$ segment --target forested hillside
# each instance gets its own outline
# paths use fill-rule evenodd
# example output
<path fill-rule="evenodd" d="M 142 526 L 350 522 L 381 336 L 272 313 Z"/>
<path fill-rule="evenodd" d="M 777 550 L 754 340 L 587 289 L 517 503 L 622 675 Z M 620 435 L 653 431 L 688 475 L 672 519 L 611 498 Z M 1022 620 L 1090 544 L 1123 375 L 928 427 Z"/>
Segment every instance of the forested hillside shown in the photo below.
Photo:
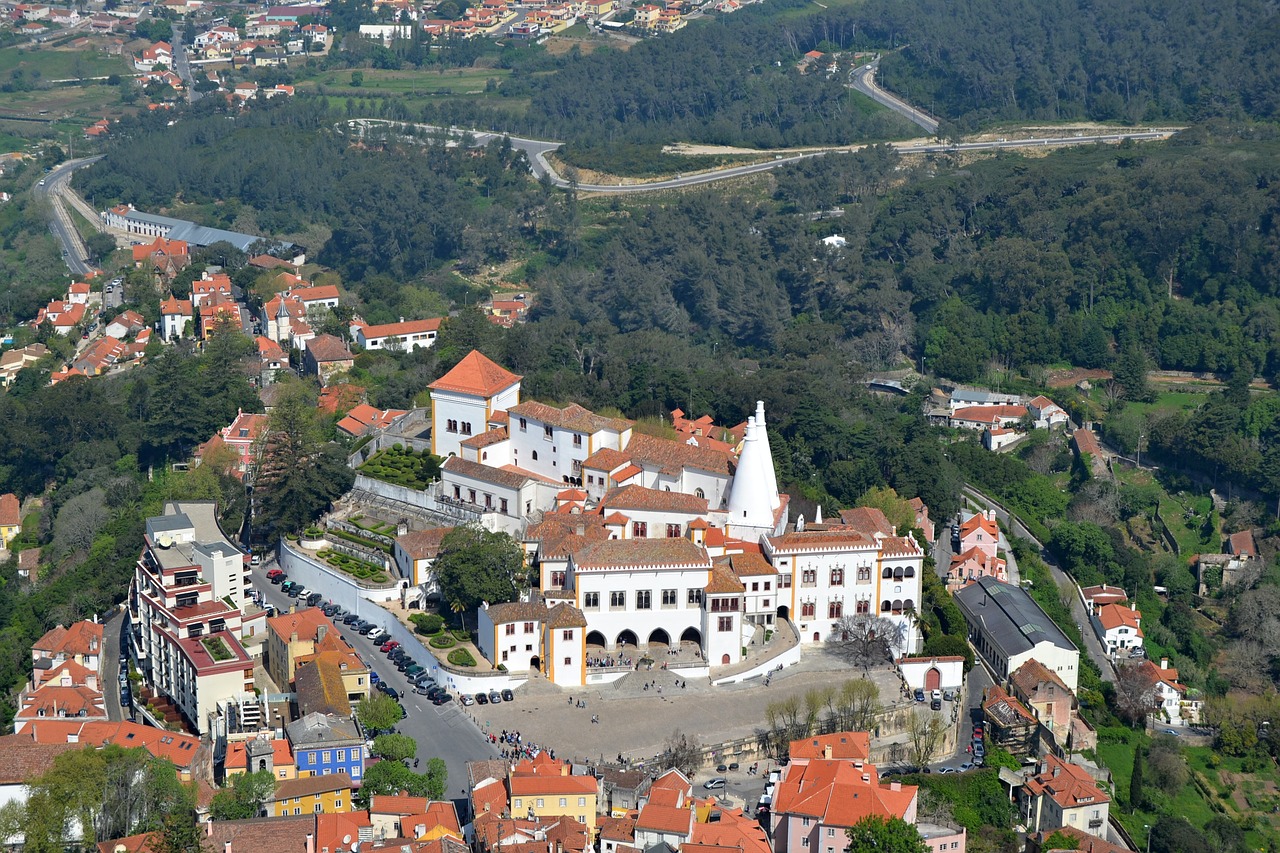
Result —
<path fill-rule="evenodd" d="M 768 148 L 803 145 L 834 144 L 912 136 L 919 132 L 911 123 L 845 87 L 843 79 L 828 79 L 819 69 L 804 75 L 794 67 L 802 51 L 777 21 L 763 16 L 742 17 L 720 24 L 696 26 L 667 38 L 643 41 L 626 51 L 599 50 L 563 65 L 553 76 L 507 81 L 503 94 L 533 97 L 525 122 L 530 132 L 582 146 L 683 141 Z"/>
<path fill-rule="evenodd" d="M 1280 116 L 1280 98 L 1274 82 L 1280 78 L 1280 11 L 1266 0 L 1227 0 L 1212 3 L 1178 2 L 1153 4 L 1139 0 L 978 0 L 974 2 L 873 0 L 852 14 L 867 37 L 884 46 L 905 45 L 900 52 L 887 55 L 882 64 L 882 83 L 922 104 L 935 103 L 938 113 L 966 130 L 994 120 L 1113 120 L 1135 122 L 1202 120 L 1214 116 L 1248 115 L 1262 119 Z M 814 29 L 812 39 L 821 38 L 822 29 Z"/>

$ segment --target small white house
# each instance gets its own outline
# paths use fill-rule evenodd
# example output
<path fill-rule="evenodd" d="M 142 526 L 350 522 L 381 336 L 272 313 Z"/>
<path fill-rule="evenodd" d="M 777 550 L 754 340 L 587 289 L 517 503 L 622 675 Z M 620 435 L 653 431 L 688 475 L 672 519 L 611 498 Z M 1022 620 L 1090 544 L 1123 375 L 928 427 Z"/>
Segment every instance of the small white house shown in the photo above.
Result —
<path fill-rule="evenodd" d="M 899 658 L 895 663 L 907 687 L 911 690 L 923 690 L 927 692 L 937 689 L 954 690 L 962 688 L 964 676 L 964 656 L 921 656 Z"/>
<path fill-rule="evenodd" d="M 1144 637 L 1141 627 L 1141 612 L 1114 602 L 1099 607 L 1092 620 L 1095 630 L 1110 657 L 1125 655 L 1136 657 L 1140 656 L 1143 647 Z"/>

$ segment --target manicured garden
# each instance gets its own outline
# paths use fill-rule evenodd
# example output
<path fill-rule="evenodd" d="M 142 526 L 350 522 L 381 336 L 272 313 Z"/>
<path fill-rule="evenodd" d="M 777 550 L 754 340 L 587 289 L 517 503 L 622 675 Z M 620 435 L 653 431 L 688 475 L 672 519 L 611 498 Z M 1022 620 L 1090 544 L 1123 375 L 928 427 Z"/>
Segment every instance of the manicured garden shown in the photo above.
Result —
<path fill-rule="evenodd" d="M 439 475 L 441 461 L 439 457 L 405 448 L 399 443 L 378 452 L 357 469 L 363 474 L 396 485 L 412 489 L 425 490 Z"/>
<path fill-rule="evenodd" d="M 328 550 L 318 551 L 318 556 L 331 566 L 360 580 L 372 583 L 384 583 L 390 580 L 385 570 L 381 567 L 336 551 Z"/>
<path fill-rule="evenodd" d="M 202 638 L 201 643 L 211 657 L 216 662 L 221 662 L 233 659 L 235 656 L 222 638 L 217 636 Z"/>

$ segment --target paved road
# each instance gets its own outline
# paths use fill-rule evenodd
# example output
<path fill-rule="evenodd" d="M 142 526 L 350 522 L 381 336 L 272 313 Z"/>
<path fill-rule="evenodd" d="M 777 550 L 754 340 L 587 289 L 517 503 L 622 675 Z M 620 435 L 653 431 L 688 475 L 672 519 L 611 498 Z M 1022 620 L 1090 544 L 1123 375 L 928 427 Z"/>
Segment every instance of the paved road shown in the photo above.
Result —
<path fill-rule="evenodd" d="M 103 660 L 102 665 L 103 693 L 109 720 L 113 722 L 118 722 L 133 719 L 132 709 L 122 708 L 120 701 L 120 690 L 118 677 L 122 632 L 125 628 L 126 622 L 124 611 L 117 610 L 104 624 Z"/>
<path fill-rule="evenodd" d="M 760 173 L 832 152 L 851 152 L 867 146 L 857 145 L 818 149 L 800 154 L 776 155 L 774 160 L 748 165 L 727 167 L 656 182 L 610 185 L 575 183 L 558 174 L 545 158 L 546 154 L 559 148 L 564 143 L 507 136 L 512 147 L 525 152 L 535 178 L 540 179 L 545 175 L 555 187 L 596 194 L 641 193 L 685 188 Z M 1103 142 L 1116 143 L 1129 139 L 1140 141 L 1168 139 L 1174 131 L 1153 130 L 1058 137 L 1040 137 L 964 143 L 891 143 L 903 154 L 955 153 L 987 150 L 1062 147 Z M 462 139 L 470 137 L 473 146 L 482 146 L 504 137 L 502 133 L 413 124 L 407 125 L 429 133 L 446 134 Z M 346 123 L 361 135 L 378 125 L 406 126 L 407 123 L 381 119 L 353 119 Z"/>
<path fill-rule="evenodd" d="M 187 100 L 193 103 L 202 97 L 202 93 L 196 92 L 190 66 L 189 55 L 184 43 L 184 35 L 183 28 L 175 24 L 172 28 L 173 32 L 172 42 L 174 63 L 174 69 L 185 85 L 187 94 Z"/>
<path fill-rule="evenodd" d="M 924 129 L 932 136 L 937 134 L 939 121 L 916 107 L 897 97 L 876 85 L 874 78 L 880 61 L 878 56 L 872 63 L 858 67 L 850 72 L 850 87 L 903 116 Z"/>
<path fill-rule="evenodd" d="M 965 496 L 982 506 L 993 509 L 998 519 L 1004 523 L 1014 536 L 1024 538 L 1034 543 L 1059 589 L 1070 591 L 1071 611 L 1084 639 L 1087 653 L 1099 668 L 1103 681 L 1115 681 L 1115 671 L 1095 633 L 1089 623 L 1087 613 L 1078 593 L 1078 586 L 1073 578 L 1059 567 L 1045 548 L 1015 517 L 1011 517 L 1007 512 L 988 497 L 967 484 L 964 488 Z"/>
<path fill-rule="evenodd" d="M 85 261 L 87 250 L 61 198 L 61 190 L 65 187 L 74 171 L 99 160 L 102 156 L 66 161 L 45 175 L 33 190 L 35 197 L 48 202 L 50 213 L 50 229 L 61 246 L 65 262 L 73 275 L 80 276 L 89 274 L 95 269 Z"/>
<path fill-rule="evenodd" d="M 413 737 L 418 744 L 417 756 L 423 763 L 432 756 L 444 759 L 448 768 L 449 798 L 457 798 L 466 781 L 466 762 L 499 757 L 456 700 L 438 708 L 412 692 L 406 678 L 393 667 L 371 641 L 340 622 L 337 629 L 347 642 L 378 675 L 399 693 L 408 715 L 398 726 L 398 732 Z M 252 571 L 254 587 L 262 591 L 266 602 L 284 613 L 297 603 L 266 580 L 266 571 L 277 566 L 274 561 L 269 561 Z M 370 603 L 370 611 L 386 613 Z"/>

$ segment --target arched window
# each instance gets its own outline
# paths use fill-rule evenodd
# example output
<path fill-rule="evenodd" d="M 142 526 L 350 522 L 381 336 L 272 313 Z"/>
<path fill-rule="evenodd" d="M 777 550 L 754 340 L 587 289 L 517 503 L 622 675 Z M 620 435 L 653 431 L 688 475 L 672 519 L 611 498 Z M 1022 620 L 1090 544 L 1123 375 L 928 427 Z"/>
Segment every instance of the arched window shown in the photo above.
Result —
<path fill-rule="evenodd" d="M 883 569 L 882 576 L 883 579 L 889 579 L 893 577 L 893 572 L 891 568 L 885 567 L 887 568 Z"/>
<path fill-rule="evenodd" d="M 914 612 L 915 608 L 914 603 L 912 599 L 906 599 L 903 603 L 903 607 L 904 611 L 909 612 Z"/>
<path fill-rule="evenodd" d="M 705 499 L 706 496 L 704 490 L 698 487 L 695 491 L 695 496 L 701 499 Z"/>
<path fill-rule="evenodd" d="M 891 608 L 891 602 L 888 600 L 883 600 L 881 607 L 881 612 L 889 612 Z"/>
<path fill-rule="evenodd" d="M 907 578 L 915 578 L 915 572 L 914 567 L 908 567 L 905 569 L 904 576 Z"/>
<path fill-rule="evenodd" d="M 532 457 L 533 461 L 537 461 L 538 459 L 538 453 L 535 449 L 533 452 L 532 450 Z"/>

